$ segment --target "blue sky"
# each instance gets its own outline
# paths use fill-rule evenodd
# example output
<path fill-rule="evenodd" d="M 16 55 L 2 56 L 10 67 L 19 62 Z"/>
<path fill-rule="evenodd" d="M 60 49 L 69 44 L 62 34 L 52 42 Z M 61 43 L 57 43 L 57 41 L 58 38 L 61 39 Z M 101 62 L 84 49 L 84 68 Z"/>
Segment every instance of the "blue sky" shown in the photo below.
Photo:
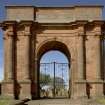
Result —
<path fill-rule="evenodd" d="M 55 75 L 56 77 L 60 77 L 63 78 L 67 86 L 68 86 L 69 82 L 69 74 L 68 76 L 69 72 L 68 59 L 67 58 L 64 54 L 60 52 L 55 50 L 56 51 L 50 50 L 52 51 L 49 51 L 43 55 L 40 62 L 43 63 L 49 63 L 51 64 L 47 64 L 45 67 L 45 65 L 41 65 L 40 68 L 40 72 L 46 74 L 51 75 L 49 76 L 54 77 L 54 63 L 52 62 L 56 62 L 55 69 Z M 59 63 L 65 63 L 67 64 L 63 64 L 63 66 Z"/>
<path fill-rule="evenodd" d="M 26 5 L 41 6 L 67 6 L 78 5 L 82 4 L 81 5 L 85 4 L 86 5 L 92 5 L 96 4 L 103 5 L 105 6 L 105 0 L 0 0 L 0 21 L 3 21 L 5 18 L 5 6 L 8 5 Z M 0 81 L 3 77 L 3 67 L 4 69 L 3 64 L 3 40 L 2 38 L 3 34 L 0 28 Z M 103 9 L 103 17 L 105 20 L 105 9 Z M 54 55 L 52 53 L 48 54 L 53 58 Z M 55 54 L 56 58 L 59 56 Z M 59 57 L 59 58 L 63 59 L 64 58 Z"/>
<path fill-rule="evenodd" d="M 68 63 L 68 59 L 67 58 L 64 54 L 60 52 L 55 50 L 56 51 L 50 50 L 52 51 L 49 51 L 43 55 L 40 62 L 43 63 L 50 63 L 54 61 L 54 62 L 59 63 Z M 61 60 L 62 59 L 64 60 Z"/>

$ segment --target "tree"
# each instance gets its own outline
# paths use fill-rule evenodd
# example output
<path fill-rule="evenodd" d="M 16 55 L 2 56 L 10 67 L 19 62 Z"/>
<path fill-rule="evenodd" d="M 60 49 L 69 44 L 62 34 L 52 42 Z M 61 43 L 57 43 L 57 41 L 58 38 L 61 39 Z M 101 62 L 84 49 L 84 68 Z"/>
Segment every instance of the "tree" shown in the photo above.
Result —
<path fill-rule="evenodd" d="M 43 85 L 49 85 L 47 84 L 51 83 L 51 78 L 49 74 L 40 73 L 40 83 L 43 87 Z"/>
<path fill-rule="evenodd" d="M 55 77 L 55 78 L 50 76 L 49 74 L 40 73 L 40 83 L 41 87 L 46 85 L 50 85 L 54 86 L 54 82 L 55 80 L 55 84 L 56 88 L 64 88 L 65 86 L 65 82 L 63 78 L 59 77 Z"/>

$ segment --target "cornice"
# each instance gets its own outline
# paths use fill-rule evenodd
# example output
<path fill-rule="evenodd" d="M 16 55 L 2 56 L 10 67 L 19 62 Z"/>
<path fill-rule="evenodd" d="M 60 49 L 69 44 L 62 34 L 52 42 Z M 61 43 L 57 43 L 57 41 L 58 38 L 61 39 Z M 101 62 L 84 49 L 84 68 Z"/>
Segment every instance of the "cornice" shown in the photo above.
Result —
<path fill-rule="evenodd" d="M 19 26 L 23 25 L 27 25 L 25 26 L 30 25 L 28 26 L 34 25 L 46 27 L 46 26 L 53 27 L 62 27 L 66 26 L 71 27 L 77 27 L 83 25 L 87 26 L 91 25 L 95 25 L 93 26 L 97 25 L 101 26 L 105 26 L 105 20 L 96 20 L 89 22 L 91 21 L 85 20 L 77 20 L 73 22 L 63 23 L 40 23 L 30 20 L 22 20 L 19 22 L 15 21 L 11 21 L 7 20 L 5 21 L 4 21 L 0 23 L 0 27 L 8 26 L 12 25 L 10 26 L 15 25 L 21 25 Z"/>
<path fill-rule="evenodd" d="M 10 26 L 12 26 L 14 28 L 16 26 L 17 22 L 15 21 L 11 21 L 5 20 L 7 21 L 2 21 L 4 22 L 0 23 L 0 28 L 1 26 L 3 30 L 9 29 L 7 28 Z"/>
<path fill-rule="evenodd" d="M 5 8 L 14 8 L 23 7 L 21 8 L 28 7 L 35 8 L 37 6 L 27 5 L 6 5 Z"/>
<path fill-rule="evenodd" d="M 87 8 L 91 7 L 92 8 L 97 8 L 95 7 L 103 8 L 105 6 L 101 5 L 96 5 L 98 4 L 94 5 L 75 5 L 61 6 L 40 6 L 26 5 L 8 5 L 4 7 L 9 8 L 18 8 L 19 7 L 23 8 L 26 7 L 24 8 L 29 7 L 33 8 L 46 9 L 54 9 L 58 8 L 59 9 L 72 8 L 79 8 L 83 7 Z"/>
<path fill-rule="evenodd" d="M 101 26 L 105 25 L 105 20 L 95 20 L 92 22 L 94 25 Z"/>
<path fill-rule="evenodd" d="M 4 21 L 1 23 L 0 24 L 1 27 L 10 26 L 14 26 L 18 23 L 15 21 L 6 21 L 8 20 Z"/>
<path fill-rule="evenodd" d="M 77 21 L 65 23 L 38 23 L 39 25 L 46 26 L 75 26 L 87 24 L 89 22 L 86 20 L 77 20 Z"/>
<path fill-rule="evenodd" d="M 30 20 L 21 20 L 21 21 L 17 23 L 20 25 L 26 25 L 27 26 L 28 25 L 29 26 L 35 23 L 34 21 Z"/>
<path fill-rule="evenodd" d="M 91 21 L 85 20 L 76 20 L 76 21 L 68 23 L 38 23 L 38 25 L 43 26 L 50 26 L 48 27 L 52 26 L 51 27 L 55 26 L 62 27 L 66 26 L 71 27 L 85 26 L 90 26 L 91 25 L 96 26 L 97 25 L 101 26 L 105 25 L 105 20 L 96 20 L 89 22 Z"/>
<path fill-rule="evenodd" d="M 9 25 L 7 24 L 13 24 L 18 22 L 14 20 L 13 21 L 11 20 L 6 20 L 1 23 L 5 24 Z"/>
<path fill-rule="evenodd" d="M 75 23 L 77 26 L 85 26 L 88 22 L 88 20 L 76 20 Z"/>

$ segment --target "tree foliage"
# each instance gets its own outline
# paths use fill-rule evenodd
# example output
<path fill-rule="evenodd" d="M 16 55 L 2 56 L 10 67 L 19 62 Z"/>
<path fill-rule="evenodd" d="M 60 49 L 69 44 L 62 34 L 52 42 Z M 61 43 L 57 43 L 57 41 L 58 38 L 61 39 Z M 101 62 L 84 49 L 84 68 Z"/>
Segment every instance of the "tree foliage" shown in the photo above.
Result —
<path fill-rule="evenodd" d="M 65 82 L 63 78 L 59 77 L 55 77 L 55 78 L 50 76 L 49 74 L 40 73 L 40 85 L 42 86 L 46 85 L 50 85 L 54 86 L 54 80 L 55 82 L 56 89 L 57 88 L 63 87 L 62 88 L 65 86 Z"/>

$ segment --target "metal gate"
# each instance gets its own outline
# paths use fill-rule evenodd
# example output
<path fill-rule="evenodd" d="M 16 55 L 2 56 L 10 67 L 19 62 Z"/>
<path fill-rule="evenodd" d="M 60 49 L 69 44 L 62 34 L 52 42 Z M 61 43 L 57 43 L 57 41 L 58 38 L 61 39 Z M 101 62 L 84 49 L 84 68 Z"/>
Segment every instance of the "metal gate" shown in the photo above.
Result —
<path fill-rule="evenodd" d="M 40 97 L 43 98 L 65 98 L 69 96 L 69 64 L 67 63 L 61 63 L 53 62 L 51 63 L 40 63 Z"/>

